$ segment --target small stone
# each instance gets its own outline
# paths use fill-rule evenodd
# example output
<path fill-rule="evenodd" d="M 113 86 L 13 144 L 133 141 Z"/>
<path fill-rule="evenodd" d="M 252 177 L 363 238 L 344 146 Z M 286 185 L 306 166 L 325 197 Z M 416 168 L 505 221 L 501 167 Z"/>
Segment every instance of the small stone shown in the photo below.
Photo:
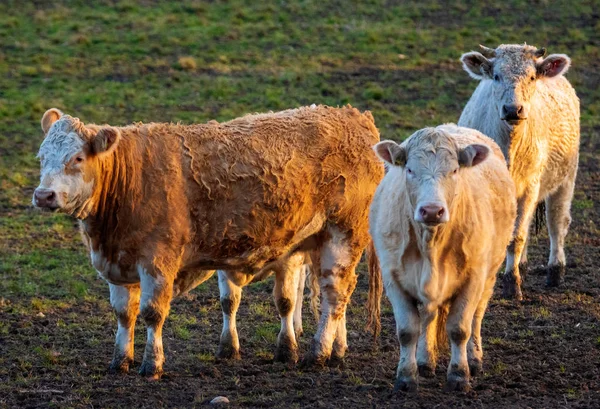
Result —
<path fill-rule="evenodd" d="M 37 315 L 37 317 L 43 318 L 46 316 L 42 313 L 44 312 L 39 312 Z"/>
<path fill-rule="evenodd" d="M 226 397 L 222 396 L 218 396 L 213 399 L 210 402 L 211 405 L 228 404 L 230 403 L 229 399 Z"/>

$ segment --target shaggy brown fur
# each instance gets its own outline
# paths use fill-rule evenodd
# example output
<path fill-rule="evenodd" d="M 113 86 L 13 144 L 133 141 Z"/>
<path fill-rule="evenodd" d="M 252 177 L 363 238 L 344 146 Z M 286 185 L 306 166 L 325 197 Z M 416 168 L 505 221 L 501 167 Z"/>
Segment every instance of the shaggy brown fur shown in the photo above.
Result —
<path fill-rule="evenodd" d="M 284 271 L 287 258 L 296 251 L 320 250 L 329 246 L 344 246 L 344 254 L 335 266 L 316 266 L 314 273 L 321 277 L 323 296 L 328 299 L 316 339 L 318 359 L 329 356 L 337 327 L 356 282 L 354 269 L 368 241 L 368 208 L 384 170 L 370 148 L 380 139 L 371 114 L 348 107 L 337 109 L 319 106 L 273 113 L 250 115 L 220 124 L 214 121 L 199 125 L 140 123 L 124 127 L 86 125 L 67 115 L 43 120 L 50 139 L 55 128 L 77 133 L 85 142 L 86 162 L 80 166 L 84 180 L 94 182 L 91 197 L 81 199 L 69 212 L 82 220 L 82 227 L 93 253 L 100 254 L 104 263 L 112 268 L 98 269 L 109 282 L 116 285 L 134 285 L 140 281 L 140 270 L 157 286 L 148 305 L 164 319 L 172 293 L 167 291 L 182 272 L 218 269 L 256 274 L 267 269 Z M 148 368 L 160 374 L 161 362 L 155 363 Z M 326 272 L 337 277 L 333 284 L 323 276 Z M 187 275 L 184 281 L 198 284 Z M 142 305 L 145 296 L 142 280 Z M 153 311 L 144 313 L 154 317 Z"/>

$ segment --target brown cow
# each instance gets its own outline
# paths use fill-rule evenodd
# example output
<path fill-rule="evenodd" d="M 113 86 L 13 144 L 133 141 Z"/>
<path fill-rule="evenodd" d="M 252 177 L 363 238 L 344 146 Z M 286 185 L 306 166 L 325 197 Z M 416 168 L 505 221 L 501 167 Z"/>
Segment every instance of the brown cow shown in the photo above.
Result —
<path fill-rule="evenodd" d="M 55 109 L 46 112 L 41 120 L 45 138 L 40 148 L 41 182 L 32 199 L 36 206 L 62 211 L 78 218 L 89 241 L 93 266 L 109 282 L 112 303 L 118 318 L 117 346 L 111 368 L 126 371 L 133 358 L 133 329 L 139 309 L 147 325 L 147 341 L 140 373 L 149 377 L 160 377 L 163 364 L 162 329 L 178 279 L 196 286 L 215 269 L 255 274 L 268 270 L 276 271 L 275 295 L 280 316 L 292 316 L 294 309 L 293 286 L 285 285 L 287 276 L 298 264 L 299 253 L 314 251 L 313 267 L 319 279 L 322 295 L 320 322 L 307 363 L 322 363 L 331 356 L 342 357 L 346 349 L 345 311 L 356 282 L 355 268 L 368 241 L 368 209 L 376 188 L 383 175 L 383 168 L 370 147 L 380 139 L 372 115 L 349 107 L 339 109 L 313 106 L 276 113 L 250 115 L 221 124 L 215 122 L 193 125 L 141 123 L 123 127 L 88 125 Z M 290 349 L 296 349 L 295 339 L 283 338 L 278 341 Z"/>

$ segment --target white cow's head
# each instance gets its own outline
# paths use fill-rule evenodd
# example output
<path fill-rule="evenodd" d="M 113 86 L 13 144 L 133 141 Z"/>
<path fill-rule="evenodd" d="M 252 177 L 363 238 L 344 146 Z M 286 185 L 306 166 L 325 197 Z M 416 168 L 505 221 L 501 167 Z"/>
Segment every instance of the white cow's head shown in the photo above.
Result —
<path fill-rule="evenodd" d="M 41 124 L 45 137 L 40 147 L 38 155 L 41 162 L 41 173 L 40 184 L 35 190 L 32 202 L 37 207 L 61 211 L 78 217 L 85 214 L 91 204 L 95 183 L 98 178 L 101 167 L 99 162 L 116 148 L 120 138 L 120 134 L 118 130 L 112 127 L 88 128 L 76 118 L 64 114 L 56 108 L 47 111 L 43 116 Z"/>
<path fill-rule="evenodd" d="M 561 54 L 553 54 L 543 59 L 546 52 L 545 48 L 538 49 L 532 46 L 522 45 L 500 45 L 497 49 L 492 49 L 481 46 L 483 52 L 470 52 L 462 55 L 461 59 L 464 69 L 475 79 L 493 81 L 493 88 L 494 104 L 501 119 L 512 125 L 517 125 L 528 118 L 532 98 L 536 91 L 536 83 L 537 79 L 560 76 L 568 70 L 571 62 L 568 56 Z"/>
<path fill-rule="evenodd" d="M 378 143 L 374 148 L 377 155 L 388 164 L 394 167 L 402 168 L 405 179 L 406 192 L 408 196 L 414 220 L 430 227 L 434 227 L 440 224 L 448 222 L 452 217 L 454 199 L 457 193 L 457 185 L 460 175 L 460 168 L 475 166 L 485 160 L 491 150 L 486 145 L 472 144 L 460 149 L 449 133 L 439 127 L 422 129 L 413 134 L 401 145 L 389 140 Z"/>

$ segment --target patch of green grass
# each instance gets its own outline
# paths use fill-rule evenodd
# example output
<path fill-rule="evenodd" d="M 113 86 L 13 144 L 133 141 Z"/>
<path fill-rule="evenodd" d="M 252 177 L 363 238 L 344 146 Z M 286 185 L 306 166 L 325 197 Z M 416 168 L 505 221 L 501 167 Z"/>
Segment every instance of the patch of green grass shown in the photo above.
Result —
<path fill-rule="evenodd" d="M 551 318 L 552 314 L 550 310 L 548 308 L 544 307 L 540 307 L 538 308 L 534 308 L 532 311 L 532 317 L 537 320 L 538 319 L 547 319 Z"/>
<path fill-rule="evenodd" d="M 266 343 L 270 345 L 274 344 L 277 338 L 277 335 L 279 331 L 279 324 L 273 323 L 267 323 L 256 326 L 253 331 L 252 339 L 259 342 Z"/>

